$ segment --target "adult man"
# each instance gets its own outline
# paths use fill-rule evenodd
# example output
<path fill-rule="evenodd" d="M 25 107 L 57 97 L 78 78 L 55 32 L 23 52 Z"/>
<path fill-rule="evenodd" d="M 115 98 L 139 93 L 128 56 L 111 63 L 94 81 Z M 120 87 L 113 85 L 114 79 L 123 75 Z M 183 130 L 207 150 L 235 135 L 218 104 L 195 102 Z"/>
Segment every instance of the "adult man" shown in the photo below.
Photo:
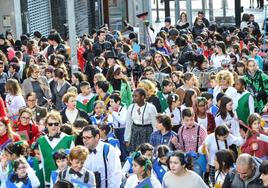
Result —
<path fill-rule="evenodd" d="M 236 169 L 233 170 L 227 174 L 224 182 L 222 188 L 263 188 L 262 181 L 261 183 L 260 176 L 259 167 L 262 161 L 259 159 L 248 154 L 243 153 L 239 156 L 236 162 Z"/>
<path fill-rule="evenodd" d="M 38 124 L 41 119 L 45 117 L 46 117 L 47 113 L 47 109 L 44 107 L 38 106 L 37 104 L 37 100 L 36 93 L 32 92 L 26 95 L 26 102 L 28 107 L 32 110 L 33 114 L 33 120 Z"/>
<path fill-rule="evenodd" d="M 100 30 L 97 32 L 97 36 L 98 40 L 95 44 L 94 42 L 93 49 L 93 51 L 95 56 L 100 56 L 101 53 L 103 53 L 105 48 L 104 49 L 104 44 L 106 37 L 106 32 L 104 30 Z"/>
<path fill-rule="evenodd" d="M 100 174 L 100 182 L 101 188 L 119 188 L 121 184 L 121 166 L 120 159 L 118 153 L 115 149 L 115 148 L 110 145 L 100 141 L 100 130 L 95 126 L 90 125 L 86 127 L 85 127 L 82 132 L 82 136 L 84 145 L 89 149 L 90 153 L 86 161 L 85 162 L 84 167 L 90 170 L 95 172 L 96 177 L 97 176 L 96 174 Z M 96 183 L 98 184 L 98 177 Z"/>

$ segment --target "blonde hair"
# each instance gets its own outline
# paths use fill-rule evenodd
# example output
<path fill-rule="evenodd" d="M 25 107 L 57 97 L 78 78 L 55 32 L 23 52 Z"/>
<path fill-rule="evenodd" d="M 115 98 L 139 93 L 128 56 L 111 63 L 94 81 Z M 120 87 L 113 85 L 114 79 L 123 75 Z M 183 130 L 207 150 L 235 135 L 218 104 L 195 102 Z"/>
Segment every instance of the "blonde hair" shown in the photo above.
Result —
<path fill-rule="evenodd" d="M 69 99 L 72 97 L 76 98 L 77 94 L 76 96 L 76 93 L 71 92 L 67 92 L 67 93 L 63 95 L 62 99 L 63 103 L 68 103 Z"/>
<path fill-rule="evenodd" d="M 94 78 L 98 81 L 96 82 L 101 81 L 106 81 L 106 77 L 101 73 L 98 73 L 94 75 Z"/>
<path fill-rule="evenodd" d="M 86 147 L 79 145 L 71 149 L 69 156 L 69 160 L 78 159 L 80 161 L 84 161 L 86 160 L 89 153 L 88 149 Z"/>
<path fill-rule="evenodd" d="M 137 88 L 142 88 L 146 91 L 146 95 L 149 97 L 155 95 L 156 93 L 156 89 L 155 85 L 152 81 L 145 79 L 146 80 L 141 80 L 138 85 Z"/>
<path fill-rule="evenodd" d="M 46 117 L 45 118 L 45 125 L 47 125 L 47 122 L 49 118 L 59 121 L 60 125 L 62 124 L 62 119 L 60 113 L 60 112 L 53 110 L 49 113 L 48 113 Z"/>
<path fill-rule="evenodd" d="M 225 80 L 227 81 L 229 86 L 232 86 L 234 83 L 234 77 L 232 73 L 230 71 L 226 70 L 222 70 L 216 74 L 216 80 L 219 85 L 221 81 L 221 80 Z"/>
<path fill-rule="evenodd" d="M 22 93 L 21 88 L 17 80 L 15 79 L 8 79 L 5 85 L 6 91 L 10 94 L 16 96 L 21 95 Z"/>

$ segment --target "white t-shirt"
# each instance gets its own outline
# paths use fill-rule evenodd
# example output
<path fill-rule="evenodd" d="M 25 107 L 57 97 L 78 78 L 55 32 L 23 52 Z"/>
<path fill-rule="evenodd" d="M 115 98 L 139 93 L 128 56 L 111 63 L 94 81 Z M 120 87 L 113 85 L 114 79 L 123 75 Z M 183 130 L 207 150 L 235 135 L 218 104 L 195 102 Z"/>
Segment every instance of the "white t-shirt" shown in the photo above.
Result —
<path fill-rule="evenodd" d="M 198 122 L 198 124 L 199 124 L 205 128 L 207 131 L 207 123 L 208 125 L 207 115 L 204 119 L 198 118 L 200 117 L 197 118 Z"/>
<path fill-rule="evenodd" d="M 230 145 L 234 144 L 239 146 L 243 144 L 244 142 L 243 138 L 240 136 L 241 137 L 236 137 L 231 134 L 230 133 L 226 140 L 227 142 L 227 148 L 226 148 L 225 143 L 224 141 L 218 140 L 219 149 L 218 150 L 217 143 L 215 137 L 215 133 L 211 133 L 213 134 L 208 135 L 205 140 L 204 143 L 205 143 L 208 150 L 209 155 L 208 158 L 208 164 L 211 164 L 209 165 L 214 166 L 215 155 L 217 151 L 221 150 L 221 149 L 228 149 Z M 199 153 L 203 154 L 202 153 L 202 149 L 203 145 L 199 147 Z"/>
<path fill-rule="evenodd" d="M 212 54 L 211 58 L 211 62 L 214 67 L 214 68 L 218 69 L 216 68 L 220 68 L 222 67 L 221 64 L 222 60 L 226 60 L 225 59 L 229 61 L 230 63 L 230 59 L 229 55 L 225 54 L 224 54 L 220 56 L 215 53 L 213 54 Z"/>

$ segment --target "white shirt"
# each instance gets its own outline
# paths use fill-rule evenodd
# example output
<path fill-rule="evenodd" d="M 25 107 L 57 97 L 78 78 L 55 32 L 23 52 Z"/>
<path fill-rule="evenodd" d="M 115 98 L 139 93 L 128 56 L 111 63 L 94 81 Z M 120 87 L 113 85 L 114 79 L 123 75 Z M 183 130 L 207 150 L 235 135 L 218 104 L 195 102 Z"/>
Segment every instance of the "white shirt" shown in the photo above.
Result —
<path fill-rule="evenodd" d="M 72 124 L 74 123 L 78 114 L 78 110 L 76 109 L 75 109 L 71 111 L 67 109 L 66 108 L 65 114 L 69 122 Z"/>
<path fill-rule="evenodd" d="M 114 126 L 114 128 L 124 128 L 126 127 L 127 110 L 125 107 L 120 106 L 120 108 L 119 112 L 117 112 L 113 111 L 112 114 Z M 120 127 L 119 126 L 120 124 Z"/>
<path fill-rule="evenodd" d="M 140 183 L 141 183 L 138 178 L 136 174 L 134 174 L 128 178 L 124 187 L 125 188 L 134 188 Z M 155 176 L 151 176 L 150 179 L 151 183 L 153 187 L 154 188 L 162 188 L 162 187 L 159 181 Z"/>
<path fill-rule="evenodd" d="M 19 109 L 26 106 L 25 100 L 24 100 L 23 96 L 19 95 L 14 96 L 14 95 L 7 94 L 6 97 L 5 101 L 6 103 L 8 117 L 13 117 L 11 116 L 18 115 L 19 113 Z"/>
<path fill-rule="evenodd" d="M 227 174 L 224 174 L 224 173 L 217 170 L 215 173 L 215 183 L 221 185 L 222 186 L 224 182 L 225 178 Z"/>
<path fill-rule="evenodd" d="M 225 92 L 225 95 L 231 98 L 232 99 L 234 99 L 236 97 L 237 93 L 237 91 L 234 87 L 230 86 L 229 86 Z M 213 104 L 216 105 L 217 103 L 216 99 L 217 95 L 221 92 L 223 92 L 223 90 L 221 86 L 216 86 L 213 91 Z"/>
<path fill-rule="evenodd" d="M 108 188 L 119 188 L 121 184 L 122 175 L 120 158 L 119 157 L 117 152 L 114 147 L 110 145 L 109 150 L 109 152 L 107 158 L 107 162 Z M 90 153 L 87 159 L 84 164 L 84 167 L 91 171 L 95 172 L 96 171 L 100 172 L 101 176 L 101 188 L 105 188 L 105 169 L 103 157 L 103 150 L 104 142 L 100 141 L 99 142 L 96 148 L 97 151 L 95 155 L 95 153 Z"/>
<path fill-rule="evenodd" d="M 180 125 L 181 123 L 181 112 L 179 108 L 175 108 L 175 110 L 171 113 L 169 108 L 168 107 L 165 111 L 165 113 L 171 117 L 172 113 L 174 115 L 171 119 L 172 126 L 173 125 Z"/>
<path fill-rule="evenodd" d="M 207 130 L 207 125 L 208 123 L 207 116 L 203 119 L 202 119 L 198 117 L 197 120 L 198 124 L 199 124 Z"/>
<path fill-rule="evenodd" d="M 156 119 L 157 111 L 154 105 L 146 102 L 142 107 L 140 107 L 136 104 L 135 103 L 130 105 L 128 108 L 127 115 L 127 121 L 125 133 L 124 138 L 125 136 L 125 141 L 129 141 L 130 140 L 131 130 L 132 124 L 134 123 L 138 125 L 143 125 L 152 124 L 153 130 L 154 131 L 156 131 Z"/>
<path fill-rule="evenodd" d="M 220 56 L 215 53 L 213 55 L 212 53 L 211 60 L 212 64 L 217 70 L 217 68 L 221 68 L 222 67 L 221 64 L 222 60 L 226 60 L 225 59 L 229 61 L 230 61 L 230 59 L 229 55 L 225 54 L 223 54 Z"/>
<path fill-rule="evenodd" d="M 249 93 L 246 89 L 242 94 L 237 92 L 235 98 L 233 99 L 234 105 L 234 109 L 236 110 L 238 106 L 238 102 L 240 98 L 244 96 L 245 94 Z M 250 114 L 253 114 L 254 112 L 254 100 L 252 96 L 253 95 L 249 95 L 248 103 L 249 109 Z"/>
<path fill-rule="evenodd" d="M 215 137 L 215 133 L 210 133 L 212 134 L 208 135 L 204 141 L 208 150 L 208 155 L 209 153 L 208 159 L 208 163 L 212 166 L 214 166 L 215 155 L 217 151 L 221 150 L 222 149 L 228 149 L 229 147 L 230 145 L 234 144 L 238 146 L 240 146 L 245 142 L 241 136 L 237 137 L 231 134 L 229 134 L 226 140 L 227 140 L 227 146 L 228 148 L 226 148 L 225 143 L 224 141 L 218 140 L 219 148 L 218 150 L 217 145 Z M 202 153 L 202 150 L 203 146 L 202 144 L 199 148 L 199 153 L 203 154 Z"/>
<path fill-rule="evenodd" d="M 227 125 L 229 127 L 230 131 L 234 136 L 239 136 L 237 137 L 241 136 L 240 133 L 240 129 L 238 120 L 236 115 L 234 112 L 235 116 L 234 117 L 230 117 L 232 116 L 227 112 L 227 115 L 225 119 L 222 119 L 220 115 L 217 115 L 215 118 L 216 127 L 220 125 Z"/>

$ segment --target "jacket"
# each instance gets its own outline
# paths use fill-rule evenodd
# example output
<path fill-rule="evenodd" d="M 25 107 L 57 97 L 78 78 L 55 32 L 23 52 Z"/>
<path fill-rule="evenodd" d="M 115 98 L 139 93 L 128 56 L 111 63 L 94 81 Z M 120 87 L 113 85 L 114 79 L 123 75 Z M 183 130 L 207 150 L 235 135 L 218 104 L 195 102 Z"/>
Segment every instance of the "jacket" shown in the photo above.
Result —
<path fill-rule="evenodd" d="M 236 171 L 236 169 L 234 169 L 226 175 L 225 181 L 224 182 L 222 186 L 222 188 L 264 188 L 264 187 L 260 178 L 259 167 L 262 162 L 261 160 L 255 157 L 253 157 L 254 162 L 256 166 L 255 172 L 253 176 L 249 179 L 245 181 L 241 180 L 239 175 Z"/>
<path fill-rule="evenodd" d="M 76 119 L 77 121 L 77 119 L 81 119 L 81 118 L 86 120 L 89 121 L 89 117 L 87 113 L 83 111 L 79 110 L 78 109 L 78 113 Z M 60 112 L 62 119 L 62 123 L 65 124 L 63 123 L 68 123 L 69 121 L 66 115 L 66 113 L 65 113 L 67 108 L 65 108 Z"/>
<path fill-rule="evenodd" d="M 36 80 L 39 82 L 41 89 L 43 92 L 44 96 L 48 99 L 50 99 L 52 97 L 50 88 L 47 80 L 46 77 L 42 76 L 41 76 Z M 28 94 L 32 92 L 33 92 L 33 88 L 31 79 L 30 77 L 26 79 L 25 79 L 22 84 L 23 95 L 24 97 Z"/>

